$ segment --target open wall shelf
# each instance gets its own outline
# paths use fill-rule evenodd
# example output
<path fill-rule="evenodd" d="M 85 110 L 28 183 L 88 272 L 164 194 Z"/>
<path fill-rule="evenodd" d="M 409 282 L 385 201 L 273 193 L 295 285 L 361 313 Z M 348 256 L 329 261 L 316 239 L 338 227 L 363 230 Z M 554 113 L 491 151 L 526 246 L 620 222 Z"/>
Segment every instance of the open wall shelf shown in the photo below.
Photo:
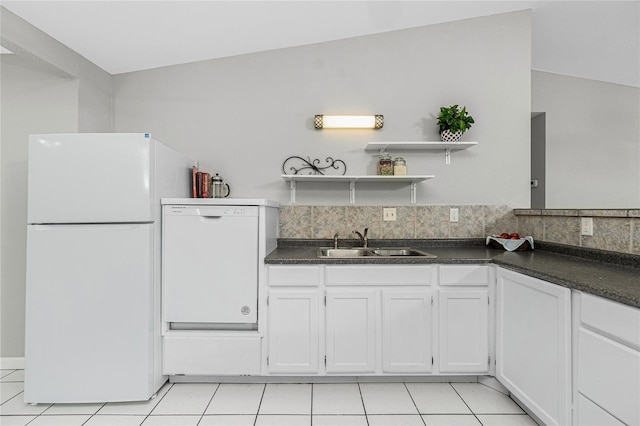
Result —
<path fill-rule="evenodd" d="M 370 142 L 365 146 L 365 151 L 376 151 L 380 152 L 395 151 L 444 151 L 445 155 L 445 163 L 450 164 L 451 151 L 468 149 L 478 144 L 478 142 L 425 142 L 419 141 L 417 142 Z"/>
<path fill-rule="evenodd" d="M 434 175 L 387 176 L 371 175 L 358 175 L 346 176 L 324 175 L 281 175 L 282 179 L 290 183 L 290 190 L 291 204 L 295 204 L 296 200 L 296 196 L 297 182 L 344 182 L 349 184 L 349 196 L 350 204 L 355 204 L 356 182 L 393 183 L 405 183 L 409 184 L 410 190 L 410 198 L 411 204 L 416 204 L 416 184 L 425 180 L 434 178 Z M 478 142 L 432 142 L 414 141 L 412 142 L 370 142 L 365 146 L 365 151 L 372 152 L 403 151 L 444 151 L 445 155 L 445 163 L 450 164 L 451 152 L 470 148 L 478 144 Z"/>
<path fill-rule="evenodd" d="M 425 180 L 434 178 L 434 175 L 394 176 L 363 175 L 357 176 L 342 176 L 320 175 L 281 175 L 282 178 L 290 183 L 291 204 L 295 204 L 297 182 L 342 182 L 349 183 L 350 198 L 350 204 L 355 204 L 355 196 L 356 182 L 396 183 L 408 183 L 410 187 L 410 196 L 411 204 L 416 204 L 416 184 Z"/>

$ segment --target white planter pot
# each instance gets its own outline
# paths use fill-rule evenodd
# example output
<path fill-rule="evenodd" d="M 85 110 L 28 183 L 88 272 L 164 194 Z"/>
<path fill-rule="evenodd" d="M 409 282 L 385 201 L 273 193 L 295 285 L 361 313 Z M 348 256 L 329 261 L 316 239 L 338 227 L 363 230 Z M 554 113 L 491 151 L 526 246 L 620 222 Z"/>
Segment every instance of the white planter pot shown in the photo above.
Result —
<path fill-rule="evenodd" d="M 452 132 L 448 129 L 441 132 L 441 140 L 445 142 L 456 142 L 460 140 L 462 136 L 463 132 L 460 130 L 453 132 Z"/>

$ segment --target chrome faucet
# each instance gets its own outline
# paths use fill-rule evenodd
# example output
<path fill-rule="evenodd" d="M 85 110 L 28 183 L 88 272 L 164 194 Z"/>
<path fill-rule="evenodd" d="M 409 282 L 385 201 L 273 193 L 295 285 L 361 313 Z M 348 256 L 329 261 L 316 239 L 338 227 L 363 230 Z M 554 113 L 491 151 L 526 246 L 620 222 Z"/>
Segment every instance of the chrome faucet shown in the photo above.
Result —
<path fill-rule="evenodd" d="M 368 237 L 367 239 L 368 228 L 365 228 L 363 234 L 357 231 L 354 231 L 354 233 L 358 235 L 364 248 L 367 248 L 368 246 Z"/>
<path fill-rule="evenodd" d="M 333 238 L 334 240 L 334 249 L 338 249 L 338 238 L 339 234 L 337 233 L 336 232 Z"/>

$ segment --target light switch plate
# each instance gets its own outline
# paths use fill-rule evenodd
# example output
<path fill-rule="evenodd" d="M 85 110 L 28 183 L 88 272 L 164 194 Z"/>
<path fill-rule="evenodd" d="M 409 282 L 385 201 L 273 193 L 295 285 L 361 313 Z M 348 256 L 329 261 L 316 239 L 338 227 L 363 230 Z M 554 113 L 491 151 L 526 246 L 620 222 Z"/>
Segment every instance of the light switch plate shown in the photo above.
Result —
<path fill-rule="evenodd" d="M 383 221 L 396 221 L 397 219 L 397 215 L 396 208 L 383 208 Z"/>
<path fill-rule="evenodd" d="M 451 208 L 450 211 L 450 222 L 458 222 L 459 220 L 459 209 L 457 208 Z"/>
<path fill-rule="evenodd" d="M 593 236 L 593 218 L 588 217 L 584 217 L 582 218 L 581 219 L 581 235 L 586 236 Z"/>

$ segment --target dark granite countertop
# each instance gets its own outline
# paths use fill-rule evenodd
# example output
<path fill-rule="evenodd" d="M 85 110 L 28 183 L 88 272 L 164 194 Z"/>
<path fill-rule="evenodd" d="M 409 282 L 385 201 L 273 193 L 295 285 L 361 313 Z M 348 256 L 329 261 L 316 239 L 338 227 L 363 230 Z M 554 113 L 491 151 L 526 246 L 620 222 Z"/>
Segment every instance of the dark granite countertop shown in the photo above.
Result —
<path fill-rule="evenodd" d="M 536 242 L 536 249 L 531 251 L 507 252 L 503 250 L 486 247 L 483 239 L 465 239 L 461 240 L 370 240 L 370 247 L 410 247 L 420 249 L 436 255 L 436 258 L 360 258 L 352 259 L 336 258 L 317 258 L 317 247 L 331 247 L 332 240 L 279 240 L 278 248 L 265 257 L 265 264 L 484 264 L 490 263 L 559 285 L 592 294 L 625 304 L 640 308 L 640 256 L 573 247 L 541 242 Z M 341 246 L 359 246 L 358 241 L 341 241 Z"/>

